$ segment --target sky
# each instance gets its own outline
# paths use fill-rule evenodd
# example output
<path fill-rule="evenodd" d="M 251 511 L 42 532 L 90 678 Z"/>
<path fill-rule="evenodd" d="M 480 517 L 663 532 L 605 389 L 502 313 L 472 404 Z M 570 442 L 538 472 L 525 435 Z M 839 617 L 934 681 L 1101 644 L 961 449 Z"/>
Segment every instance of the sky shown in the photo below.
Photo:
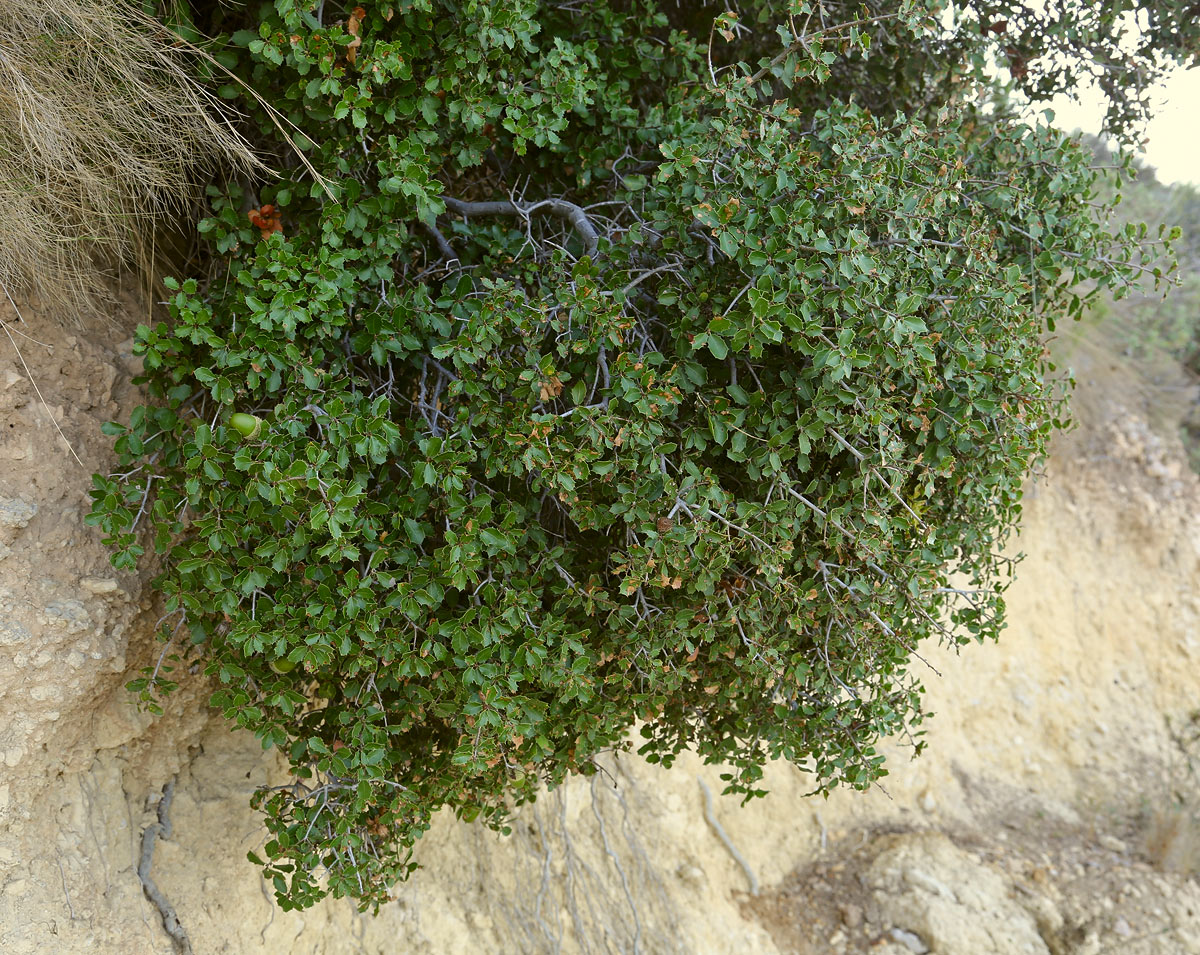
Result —
<path fill-rule="evenodd" d="M 1168 184 L 1180 182 L 1200 187 L 1200 67 L 1187 71 L 1177 70 L 1154 95 L 1155 117 L 1147 127 L 1148 138 L 1144 159 L 1155 168 L 1159 181 Z M 1066 97 L 1060 97 L 1050 104 L 1055 113 L 1055 126 L 1069 131 L 1078 128 L 1094 134 L 1098 133 L 1104 110 L 1101 96 L 1095 89 L 1083 91 L 1080 104 L 1072 102 Z"/>
<path fill-rule="evenodd" d="M 1145 151 L 1142 158 L 1155 169 L 1158 180 L 1164 184 L 1187 183 L 1200 188 L 1200 66 L 1187 71 L 1177 68 L 1152 97 L 1154 119 L 1148 124 Z M 1094 86 L 1081 91 L 1078 103 L 1066 96 L 1060 96 L 1048 104 L 1055 112 L 1054 125 L 1068 132 L 1077 128 L 1098 135 L 1105 110 L 1103 97 Z M 956 16 L 955 1 L 947 3 L 942 15 L 943 24 L 949 26 Z M 1046 0 L 1030 0 L 1031 7 L 1044 10 Z M 1138 27 L 1134 21 L 1127 24 L 1136 34 Z"/>

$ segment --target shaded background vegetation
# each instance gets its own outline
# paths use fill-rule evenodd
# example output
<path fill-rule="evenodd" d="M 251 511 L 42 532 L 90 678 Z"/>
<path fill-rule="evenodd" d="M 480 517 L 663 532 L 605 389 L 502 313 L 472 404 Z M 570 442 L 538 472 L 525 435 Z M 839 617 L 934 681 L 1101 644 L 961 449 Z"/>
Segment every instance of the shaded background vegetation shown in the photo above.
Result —
<path fill-rule="evenodd" d="M 1099 300 L 1092 313 L 1120 352 L 1138 364 L 1149 383 L 1162 389 L 1164 403 L 1179 410 L 1181 434 L 1193 468 L 1200 472 L 1200 325 L 1200 188 L 1186 183 L 1168 185 L 1158 181 L 1153 166 L 1137 161 L 1132 163 L 1133 177 L 1121 191 L 1121 202 L 1114 208 L 1113 221 L 1118 226 L 1146 224 L 1150 231 L 1160 226 L 1177 227 L 1182 231 L 1173 248 L 1179 265 L 1172 288 L 1155 293 L 1136 290 L 1119 302 Z M 1093 136 L 1081 137 L 1100 165 L 1115 166 L 1122 161 L 1109 145 Z"/>

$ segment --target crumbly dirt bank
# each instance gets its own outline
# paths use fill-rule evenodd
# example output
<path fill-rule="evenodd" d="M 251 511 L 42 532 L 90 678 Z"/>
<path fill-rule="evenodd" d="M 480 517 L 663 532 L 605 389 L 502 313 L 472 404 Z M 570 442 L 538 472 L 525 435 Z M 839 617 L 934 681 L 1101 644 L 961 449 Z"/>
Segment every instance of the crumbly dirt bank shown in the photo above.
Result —
<path fill-rule="evenodd" d="M 1174 955 L 1200 952 L 1200 842 L 1195 821 L 1200 795 L 1172 735 L 1200 702 L 1200 489 L 1177 444 L 1152 430 L 1145 389 L 1099 349 L 1078 354 L 1082 428 L 1060 440 L 1046 474 L 1030 486 L 1019 548 L 1028 554 L 1008 595 L 1010 626 L 999 644 L 928 652 L 929 751 L 915 762 L 897 748 L 885 791 L 804 799 L 813 782 L 786 764 L 769 768 L 769 797 L 744 806 L 720 795 L 719 770 L 685 757 L 667 772 L 630 757 L 608 762 L 606 774 L 572 783 L 522 811 L 508 839 L 443 817 L 419 847 L 420 870 L 375 919 L 338 900 L 299 914 L 278 912 L 247 854 L 264 839 L 247 799 L 256 786 L 282 779 L 280 761 L 206 709 L 202 677 L 186 677 L 161 718 L 137 713 L 122 685 L 162 651 L 154 639 L 155 607 L 145 578 L 112 571 L 96 531 L 83 525 L 91 472 L 109 468 L 101 422 L 127 414 L 133 402 L 128 332 L 102 325 L 69 331 L 54 317 L 22 304 L 23 323 L 6 304 L 0 314 L 14 339 L 0 338 L 0 951 L 11 953 L 479 952 L 932 953 L 939 955 Z M 138 877 L 139 861 L 177 917 L 181 931 L 173 941 Z M 164 827 L 145 866 L 143 833 L 156 824 Z"/>

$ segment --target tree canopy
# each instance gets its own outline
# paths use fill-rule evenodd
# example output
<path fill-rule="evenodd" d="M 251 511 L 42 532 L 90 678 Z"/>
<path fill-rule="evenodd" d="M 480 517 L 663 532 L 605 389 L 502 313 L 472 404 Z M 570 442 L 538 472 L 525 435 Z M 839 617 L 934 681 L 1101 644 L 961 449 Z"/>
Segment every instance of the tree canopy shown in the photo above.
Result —
<path fill-rule="evenodd" d="M 1102 291 L 1163 267 L 1135 230 L 1111 236 L 1086 152 L 1044 122 L 1024 120 L 1008 94 L 1014 84 L 1036 100 L 1113 56 L 1132 5 L 965 3 L 949 18 L 936 2 L 674 4 L 671 0 L 362 0 L 361 6 L 277 0 L 195 10 L 193 27 L 214 35 L 206 78 L 244 113 L 243 130 L 281 172 L 270 180 L 229 179 L 209 185 L 202 266 L 171 284 L 170 319 L 138 329 L 149 403 L 112 426 L 121 472 L 95 479 L 93 514 L 127 569 L 141 563 L 149 539 L 162 558 L 164 658 L 133 685 L 148 703 L 173 687 L 180 660 L 201 659 L 224 714 L 288 756 L 294 783 L 256 795 L 272 835 L 261 860 L 284 907 L 304 907 L 329 892 L 377 905 L 411 868 L 411 847 L 440 807 L 502 828 L 509 809 L 640 734 L 639 753 L 666 766 L 685 747 L 727 767 L 728 791 L 759 796 L 763 762 L 782 757 L 813 773 L 817 787 L 867 787 L 886 773 L 878 740 L 920 730 L 919 644 L 932 637 L 960 644 L 999 633 L 1011 560 L 1001 550 L 1019 512 L 1022 483 L 1063 412 L 1044 354 L 1044 333 Z M 1122 77 L 1148 79 L 1159 57 L 1186 58 L 1196 31 L 1183 5 L 1157 4 Z M 1120 86 L 1111 118 L 1115 130 L 1136 130 L 1141 88 Z"/>

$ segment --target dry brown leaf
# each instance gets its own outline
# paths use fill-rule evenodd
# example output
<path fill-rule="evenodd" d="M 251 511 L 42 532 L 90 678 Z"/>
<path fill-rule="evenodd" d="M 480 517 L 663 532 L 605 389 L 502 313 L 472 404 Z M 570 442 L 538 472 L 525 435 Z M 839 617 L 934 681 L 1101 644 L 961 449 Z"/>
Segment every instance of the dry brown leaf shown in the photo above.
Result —
<path fill-rule="evenodd" d="M 362 46 L 361 25 L 366 16 L 366 11 L 361 6 L 357 6 L 352 11 L 347 24 L 347 30 L 354 38 L 346 49 L 346 61 L 351 65 L 355 65 L 358 49 Z"/>

